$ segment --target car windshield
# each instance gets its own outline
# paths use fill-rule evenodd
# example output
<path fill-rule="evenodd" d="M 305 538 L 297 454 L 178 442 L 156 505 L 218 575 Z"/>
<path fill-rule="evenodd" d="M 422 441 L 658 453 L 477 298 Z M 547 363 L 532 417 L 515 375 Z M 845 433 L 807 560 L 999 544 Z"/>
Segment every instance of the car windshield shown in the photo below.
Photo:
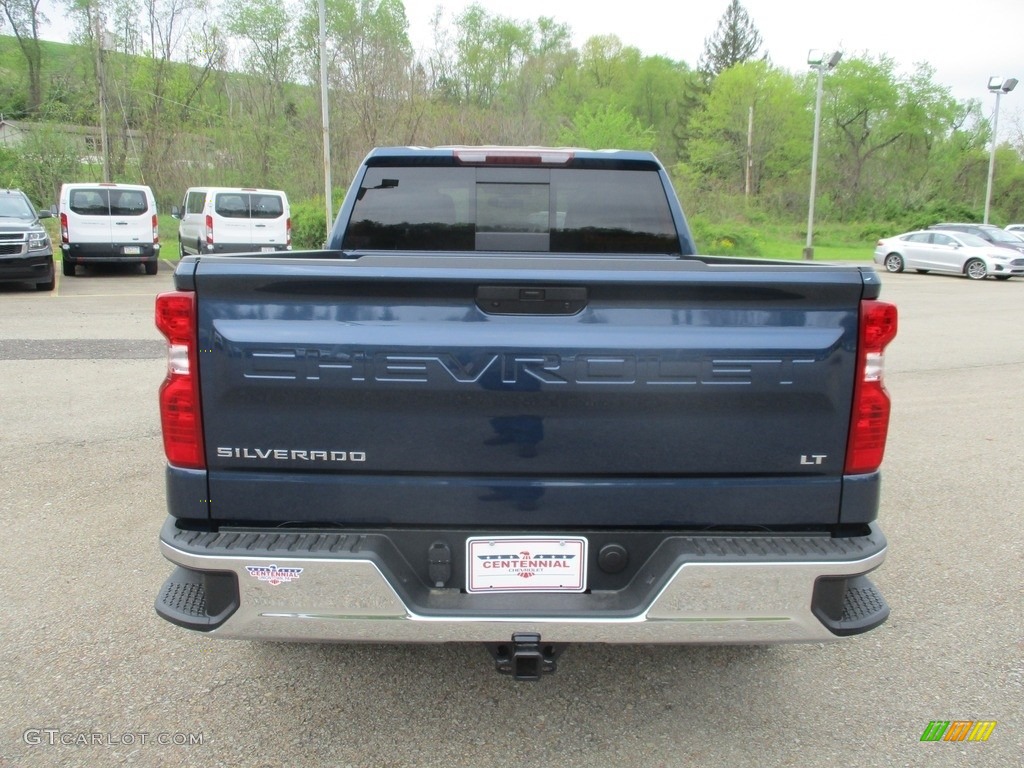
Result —
<path fill-rule="evenodd" d="M 1003 243 L 1013 246 L 1019 246 L 1021 242 L 1019 238 L 1000 229 L 987 230 L 992 242 Z"/>
<path fill-rule="evenodd" d="M 957 233 L 956 238 L 964 245 L 974 247 L 985 247 L 989 246 L 989 243 L 980 237 L 975 235 L 964 233 Z"/>
<path fill-rule="evenodd" d="M 26 219 L 30 220 L 35 218 L 35 213 L 25 199 L 19 196 L 5 196 L 0 198 L 0 217 Z"/>

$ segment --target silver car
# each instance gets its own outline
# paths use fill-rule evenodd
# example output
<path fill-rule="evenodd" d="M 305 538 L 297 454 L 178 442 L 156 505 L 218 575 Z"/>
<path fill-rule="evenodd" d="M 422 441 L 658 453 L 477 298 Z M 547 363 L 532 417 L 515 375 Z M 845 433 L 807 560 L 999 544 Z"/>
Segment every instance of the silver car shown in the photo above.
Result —
<path fill-rule="evenodd" d="M 892 273 L 902 272 L 906 269 L 913 269 L 920 273 L 935 271 L 962 274 L 973 280 L 981 280 L 990 275 L 1002 281 L 1014 276 L 1024 276 L 1024 256 L 1008 249 L 994 246 L 976 235 L 952 231 L 920 230 L 878 240 L 874 253 L 874 262 Z"/>

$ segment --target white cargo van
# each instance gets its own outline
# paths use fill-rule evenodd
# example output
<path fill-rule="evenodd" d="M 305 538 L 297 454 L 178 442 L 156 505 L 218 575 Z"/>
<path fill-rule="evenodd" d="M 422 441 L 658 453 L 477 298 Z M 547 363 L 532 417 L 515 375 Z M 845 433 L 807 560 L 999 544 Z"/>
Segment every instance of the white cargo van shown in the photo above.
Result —
<path fill-rule="evenodd" d="M 160 247 L 158 229 L 157 206 L 152 190 L 148 186 L 114 183 L 68 183 L 62 185 L 58 209 L 61 234 L 62 267 L 64 276 L 74 276 L 78 264 L 109 263 L 143 263 L 149 276 L 157 273 Z"/>
<path fill-rule="evenodd" d="M 179 250 L 182 257 L 188 254 L 281 251 L 291 249 L 291 229 L 290 208 L 286 194 L 279 190 L 247 188 L 195 187 L 187 190 L 182 207 L 173 209 L 172 215 L 179 220 Z"/>

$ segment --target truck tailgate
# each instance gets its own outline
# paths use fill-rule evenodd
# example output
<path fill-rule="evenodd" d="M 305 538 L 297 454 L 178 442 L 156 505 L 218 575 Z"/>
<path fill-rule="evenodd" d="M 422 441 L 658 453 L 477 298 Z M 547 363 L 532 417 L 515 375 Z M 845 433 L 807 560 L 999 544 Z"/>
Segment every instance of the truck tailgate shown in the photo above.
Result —
<path fill-rule="evenodd" d="M 198 292 L 201 397 L 211 517 L 218 520 L 347 524 L 570 527 L 660 526 L 827 525 L 838 523 L 856 356 L 859 301 L 878 292 L 873 272 L 794 264 L 712 266 L 674 259 L 578 259 L 396 254 L 349 259 L 203 258 L 177 282 Z"/>

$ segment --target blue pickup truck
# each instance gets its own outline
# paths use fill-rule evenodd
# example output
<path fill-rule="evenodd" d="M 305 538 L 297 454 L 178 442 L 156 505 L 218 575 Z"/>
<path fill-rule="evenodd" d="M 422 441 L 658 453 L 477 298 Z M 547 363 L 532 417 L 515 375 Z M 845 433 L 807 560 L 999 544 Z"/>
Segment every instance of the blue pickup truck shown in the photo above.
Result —
<path fill-rule="evenodd" d="M 162 553 L 175 567 L 155 600 L 158 614 L 177 625 L 222 638 L 383 643 L 472 641 L 488 645 L 499 671 L 530 680 L 552 670 L 566 643 L 764 643 L 827 640 L 868 631 L 886 620 L 889 606 L 866 575 L 884 561 L 887 543 L 876 521 L 890 403 L 882 381 L 884 349 L 896 334 L 896 307 L 878 300 L 881 282 L 871 267 L 700 256 L 663 165 L 651 153 L 527 148 L 406 148 L 375 149 L 364 159 L 323 251 L 185 257 L 174 272 L 175 290 L 158 296 L 155 322 L 168 341 L 169 372 L 160 392 L 169 514 L 160 535 Z"/>

